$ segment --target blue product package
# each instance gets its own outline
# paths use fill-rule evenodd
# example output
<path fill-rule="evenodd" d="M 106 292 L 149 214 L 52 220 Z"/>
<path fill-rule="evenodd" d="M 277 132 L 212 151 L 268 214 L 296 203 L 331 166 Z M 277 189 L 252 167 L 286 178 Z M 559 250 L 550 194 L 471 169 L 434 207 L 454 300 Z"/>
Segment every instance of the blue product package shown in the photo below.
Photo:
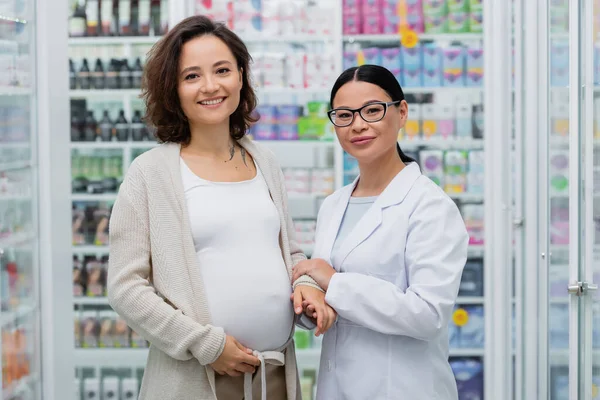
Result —
<path fill-rule="evenodd" d="M 298 140 L 298 125 L 296 124 L 279 124 L 278 126 L 277 139 L 282 140 Z"/>
<path fill-rule="evenodd" d="M 381 61 L 382 61 L 381 65 L 387 69 L 391 71 L 397 70 L 401 69 L 402 64 L 401 63 L 401 59 L 400 48 L 386 48 L 381 50 Z"/>
<path fill-rule="evenodd" d="M 458 394 L 459 400 L 483 400 L 483 363 L 477 359 L 466 358 L 462 359 L 450 359 L 450 365 L 452 369 L 457 383 Z"/>
<path fill-rule="evenodd" d="M 261 105 L 257 107 L 257 111 L 260 116 L 259 123 L 262 124 L 273 124 L 277 122 L 277 107 L 272 105 Z"/>
<path fill-rule="evenodd" d="M 344 70 L 345 70 L 352 67 L 357 66 L 357 52 L 355 51 L 346 51 L 344 52 L 343 61 L 343 66 Z"/>
<path fill-rule="evenodd" d="M 483 82 L 484 65 L 483 58 L 483 48 L 467 48 L 466 53 L 466 66 L 467 70 L 466 79 L 467 86 L 474 87 L 482 86 Z"/>
<path fill-rule="evenodd" d="M 423 86 L 423 71 L 419 68 L 405 68 L 402 73 L 402 82 L 404 86 L 408 88 L 421 87 Z"/>
<path fill-rule="evenodd" d="M 374 48 L 367 48 L 363 50 L 364 60 L 365 64 L 380 65 L 382 64 L 382 52 L 380 48 L 372 47 Z"/>
<path fill-rule="evenodd" d="M 461 87 L 465 86 L 466 51 L 462 46 L 452 45 L 454 46 L 449 46 L 443 49 L 443 62 L 442 60 L 444 75 L 444 80 L 443 85 L 449 87 Z"/>
<path fill-rule="evenodd" d="M 475 305 L 471 306 L 467 306 L 461 307 L 467 312 L 468 318 L 467 322 L 465 325 L 458 327 L 459 343 L 459 347 L 462 348 L 476 349 L 484 347 L 484 338 L 485 330 L 484 311 L 483 306 L 479 305 Z"/>
<path fill-rule="evenodd" d="M 421 45 L 418 45 L 412 48 L 402 47 L 401 52 L 402 64 L 404 69 L 409 69 L 413 70 L 417 69 L 422 69 L 423 65 L 423 49 Z"/>
<path fill-rule="evenodd" d="M 459 296 L 464 297 L 478 297 L 483 296 L 483 259 L 468 259 L 463 270 L 462 276 L 459 288 Z"/>
<path fill-rule="evenodd" d="M 281 105 L 277 106 L 276 105 L 277 124 L 298 124 L 298 118 L 302 115 L 302 110 L 300 106 L 294 105 Z"/>
<path fill-rule="evenodd" d="M 269 124 L 257 123 L 254 127 L 253 135 L 255 140 L 276 140 L 278 136 L 278 132 L 277 125 Z"/>
<path fill-rule="evenodd" d="M 442 50 L 437 43 L 431 42 L 423 45 L 422 49 L 423 55 L 423 68 L 428 69 L 442 69 L 442 60 L 443 54 Z"/>
<path fill-rule="evenodd" d="M 443 77 L 441 69 L 429 69 L 425 68 L 423 71 L 423 87 L 438 87 L 442 86 L 443 82 Z"/>

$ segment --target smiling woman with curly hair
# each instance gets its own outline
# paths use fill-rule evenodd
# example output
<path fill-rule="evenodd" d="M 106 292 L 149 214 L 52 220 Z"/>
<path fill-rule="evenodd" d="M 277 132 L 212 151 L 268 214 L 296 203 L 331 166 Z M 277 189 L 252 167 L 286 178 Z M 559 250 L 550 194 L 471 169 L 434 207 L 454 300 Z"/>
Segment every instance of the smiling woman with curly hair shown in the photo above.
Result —
<path fill-rule="evenodd" d="M 110 224 L 110 261 L 108 273 L 108 295 L 111 306 L 140 334 L 151 344 L 140 396 L 143 400 L 258 399 L 300 400 L 293 337 L 295 322 L 310 326 L 306 314 L 296 318 L 290 297 L 292 293 L 292 268 L 305 257 L 295 240 L 281 170 L 273 154 L 245 136 L 257 101 L 250 82 L 250 56 L 244 43 L 225 26 L 200 15 L 182 21 L 157 43 L 149 54 L 143 81 L 143 96 L 147 108 L 146 120 L 156 128 L 156 136 L 162 144 L 135 159 L 128 171 L 113 208 Z M 317 328 L 324 333 L 335 320 L 334 310 L 324 304 L 324 293 L 311 277 L 306 276 L 295 281 L 296 293 L 317 303 Z"/>

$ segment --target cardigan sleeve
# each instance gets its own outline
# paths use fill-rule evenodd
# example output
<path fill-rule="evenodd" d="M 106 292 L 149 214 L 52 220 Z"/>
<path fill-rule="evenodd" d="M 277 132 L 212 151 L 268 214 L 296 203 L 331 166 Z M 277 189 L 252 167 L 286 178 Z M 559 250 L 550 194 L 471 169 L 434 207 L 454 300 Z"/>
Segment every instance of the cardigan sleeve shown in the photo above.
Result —
<path fill-rule="evenodd" d="M 151 256 L 148 197 L 143 174 L 139 166 L 134 161 L 120 189 L 112 211 L 110 222 L 110 251 L 107 281 L 108 300 L 112 308 L 123 317 L 130 327 L 159 349 L 174 359 L 186 361 L 195 358 L 203 365 L 211 364 L 219 357 L 224 348 L 226 336 L 223 329 L 209 325 L 202 325 L 173 307 L 159 296 L 149 281 L 151 274 Z"/>

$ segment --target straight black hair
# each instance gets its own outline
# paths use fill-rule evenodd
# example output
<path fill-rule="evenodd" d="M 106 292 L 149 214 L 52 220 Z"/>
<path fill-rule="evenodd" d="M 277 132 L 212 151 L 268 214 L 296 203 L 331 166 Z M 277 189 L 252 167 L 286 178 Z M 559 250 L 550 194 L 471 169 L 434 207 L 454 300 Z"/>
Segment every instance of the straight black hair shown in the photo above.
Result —
<path fill-rule="evenodd" d="M 376 65 L 367 64 L 362 66 L 349 68 L 340 75 L 333 86 L 330 99 L 330 107 L 333 108 L 333 102 L 336 95 L 340 88 L 347 83 L 353 81 L 358 81 L 370 83 L 378 86 L 386 92 L 393 101 L 400 101 L 405 100 L 404 94 L 400 85 L 394 75 L 386 68 Z M 400 157 L 404 163 L 416 162 L 414 159 L 406 155 L 401 149 L 399 144 L 397 144 L 397 150 Z M 401 106 L 399 102 L 395 107 Z"/>

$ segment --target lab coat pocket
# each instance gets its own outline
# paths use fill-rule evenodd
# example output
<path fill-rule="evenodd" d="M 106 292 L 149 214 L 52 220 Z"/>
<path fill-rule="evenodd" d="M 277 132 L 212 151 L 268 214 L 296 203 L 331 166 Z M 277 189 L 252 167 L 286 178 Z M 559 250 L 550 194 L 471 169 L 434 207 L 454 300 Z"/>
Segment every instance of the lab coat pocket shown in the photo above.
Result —
<path fill-rule="evenodd" d="M 336 376 L 341 400 L 385 400 L 390 399 L 388 391 L 389 385 L 389 361 L 388 337 L 363 327 L 344 321 L 338 321 L 337 327 L 336 350 Z"/>

